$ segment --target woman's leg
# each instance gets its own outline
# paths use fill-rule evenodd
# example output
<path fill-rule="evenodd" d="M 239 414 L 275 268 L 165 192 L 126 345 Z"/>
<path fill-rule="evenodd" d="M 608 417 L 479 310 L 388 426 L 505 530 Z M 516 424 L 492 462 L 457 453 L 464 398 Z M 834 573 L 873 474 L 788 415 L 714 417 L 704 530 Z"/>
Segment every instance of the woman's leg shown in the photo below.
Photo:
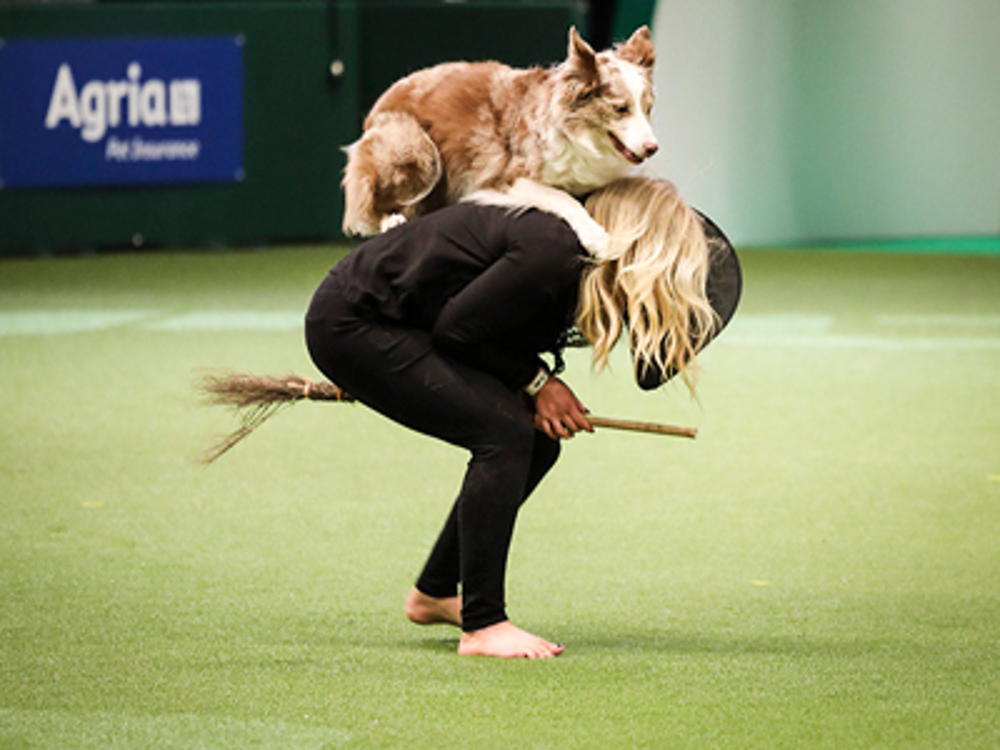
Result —
<path fill-rule="evenodd" d="M 459 547 L 459 502 L 456 501 L 446 522 L 416 583 L 416 588 L 425 595 L 434 599 L 443 599 L 456 596 L 461 578 Z M 560 443 L 537 431 L 534 435 L 531 464 L 524 493 L 520 504 L 524 503 L 544 476 L 555 463 L 560 452 Z"/>
<path fill-rule="evenodd" d="M 461 601 L 458 595 L 461 572 L 459 552 L 458 505 L 456 501 L 424 567 L 414 587 L 408 595 L 406 605 L 406 615 L 412 622 L 423 625 L 447 624 L 461 627 Z M 523 503 L 556 461 L 560 450 L 560 443 L 536 430 L 531 467 Z"/>
<path fill-rule="evenodd" d="M 551 447 L 539 451 L 550 458 L 533 467 L 536 435 L 531 415 L 518 394 L 511 393 L 495 378 L 436 353 L 426 333 L 390 325 L 360 321 L 352 327 L 333 330 L 314 320 L 307 329 L 307 338 L 315 363 L 325 374 L 364 403 L 400 423 L 470 450 L 472 455 L 455 510 L 458 566 L 463 596 L 462 624 L 467 632 L 478 631 L 506 621 L 504 583 L 507 554 L 517 512 L 529 489 L 551 464 L 555 454 Z M 452 562 L 441 566 L 454 568 L 454 550 L 450 552 Z"/>

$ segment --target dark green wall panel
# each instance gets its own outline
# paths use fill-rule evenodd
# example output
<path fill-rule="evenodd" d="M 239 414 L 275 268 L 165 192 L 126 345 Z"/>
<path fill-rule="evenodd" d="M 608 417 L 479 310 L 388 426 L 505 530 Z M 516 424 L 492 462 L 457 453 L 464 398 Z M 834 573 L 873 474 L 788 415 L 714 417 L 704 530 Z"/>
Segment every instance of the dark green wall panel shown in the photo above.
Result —
<path fill-rule="evenodd" d="M 577 2 L 506 3 L 386 2 L 266 2 L 218 0 L 211 2 L 192 2 L 0 5 L 0 39 L 240 34 L 244 35 L 244 181 L 233 184 L 105 189 L 0 190 L 0 254 L 133 245 L 234 245 L 339 238 L 343 196 L 339 184 L 344 162 L 341 147 L 357 138 L 365 109 L 392 80 L 416 68 L 451 59 L 498 59 L 514 65 L 557 62 L 564 55 L 569 24 L 585 25 L 585 8 Z M 329 69 L 333 60 L 343 61 L 343 74 L 334 79 Z"/>
<path fill-rule="evenodd" d="M 138 236 L 152 244 L 222 244 L 264 242 L 272 239 L 326 237 L 334 233 L 340 219 L 336 196 L 341 159 L 338 145 L 352 138 L 354 97 L 349 77 L 335 83 L 327 73 L 338 37 L 338 13 L 325 3 L 220 3 L 185 6 L 179 4 L 15 7 L 0 9 L 1 34 L 7 38 L 89 37 L 134 35 L 243 34 L 245 38 L 244 182 L 225 185 L 83 190 L 6 190 L 0 193 L 0 225 L 2 249 L 18 251 L 68 247 L 128 245 Z"/>

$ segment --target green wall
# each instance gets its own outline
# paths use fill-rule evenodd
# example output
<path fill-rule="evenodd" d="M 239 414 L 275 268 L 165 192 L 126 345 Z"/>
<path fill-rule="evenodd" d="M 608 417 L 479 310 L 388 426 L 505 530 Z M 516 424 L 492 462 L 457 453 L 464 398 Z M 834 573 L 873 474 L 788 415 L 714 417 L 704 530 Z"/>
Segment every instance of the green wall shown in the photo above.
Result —
<path fill-rule="evenodd" d="M 549 64 L 564 58 L 568 26 L 574 23 L 585 29 L 586 15 L 574 1 L 449 3 L 444 0 L 339 2 L 329 1 L 168 1 L 0 5 L 0 39 L 208 34 L 244 35 L 244 181 L 234 184 L 105 189 L 0 190 L 0 254 L 139 245 L 225 245 L 339 238 L 342 209 L 340 181 L 344 158 L 341 147 L 357 139 L 365 110 L 387 84 L 413 69 L 450 59 L 499 59 L 512 65 Z M 331 76 L 331 62 L 343 61 L 343 74 Z"/>
<path fill-rule="evenodd" d="M 653 163 L 659 173 L 675 180 L 689 197 L 718 218 L 737 241 L 754 244 L 933 237 L 999 237 L 1000 228 L 1000 4 L 994 0 L 754 0 L 658 0 L 654 32 L 658 54 L 656 123 L 663 147 Z"/>
<path fill-rule="evenodd" d="M 337 83 L 327 74 L 331 58 L 338 53 L 344 28 L 341 15 L 322 3 L 288 2 L 280 3 L 204 3 L 195 9 L 182 4 L 145 4 L 16 6 L 0 8 L 0 20 L 5 38 L 207 34 L 243 34 L 245 38 L 244 182 L 225 185 L 76 190 L 5 190 L 0 193 L 0 250 L 21 251 L 125 245 L 135 242 L 178 245 L 258 242 L 268 239 L 329 236 L 337 222 L 338 145 L 352 139 L 354 122 L 341 114 L 352 110 L 356 96 L 351 81 Z"/>

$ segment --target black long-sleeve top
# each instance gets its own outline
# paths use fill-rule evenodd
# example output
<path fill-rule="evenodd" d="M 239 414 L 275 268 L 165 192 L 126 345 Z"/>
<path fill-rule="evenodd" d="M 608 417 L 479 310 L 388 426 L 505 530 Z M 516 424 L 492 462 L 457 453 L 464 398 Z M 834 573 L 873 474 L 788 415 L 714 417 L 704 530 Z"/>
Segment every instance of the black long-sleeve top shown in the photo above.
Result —
<path fill-rule="evenodd" d="M 527 385 L 543 363 L 538 353 L 557 350 L 573 323 L 582 273 L 587 264 L 586 253 L 568 224 L 553 215 L 532 209 L 516 215 L 502 208 L 461 203 L 434 212 L 363 243 L 333 268 L 349 303 L 361 312 L 430 332 L 435 347 L 479 369 L 491 373 L 512 389 Z M 709 218 L 701 216 L 711 254 L 706 293 L 719 321 L 709 338 L 714 338 L 733 315 L 741 296 L 742 279 L 739 261 L 728 239 Z M 675 374 L 640 365 L 634 376 L 643 390 L 655 389 Z"/>
<path fill-rule="evenodd" d="M 586 253 L 568 224 L 553 216 L 533 209 L 516 215 L 502 208 L 458 203 L 366 241 L 342 260 L 331 272 L 338 276 L 349 303 L 360 311 L 429 332 L 436 347 L 463 362 L 492 374 L 513 389 L 527 385 L 542 363 L 539 353 L 556 349 L 561 335 L 572 325 Z"/>

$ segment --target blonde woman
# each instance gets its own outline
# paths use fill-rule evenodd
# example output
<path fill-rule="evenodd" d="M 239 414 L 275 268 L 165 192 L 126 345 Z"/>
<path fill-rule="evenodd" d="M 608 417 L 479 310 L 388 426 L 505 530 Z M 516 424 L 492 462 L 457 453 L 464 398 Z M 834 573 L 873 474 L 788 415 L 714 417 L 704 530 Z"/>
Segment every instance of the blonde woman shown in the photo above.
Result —
<path fill-rule="evenodd" d="M 335 266 L 316 291 L 306 318 L 306 339 L 313 361 L 325 375 L 366 405 L 407 427 L 467 449 L 472 455 L 456 502 L 406 604 L 406 615 L 415 623 L 460 626 L 459 655 L 546 658 L 561 654 L 563 646 L 518 628 L 506 618 L 504 587 L 508 551 L 518 509 L 557 460 L 561 440 L 591 429 L 585 406 L 539 354 L 552 351 L 561 366 L 559 352 L 574 324 L 594 348 L 594 365 L 603 368 L 616 341 L 624 337 L 632 349 L 637 383 L 653 389 L 677 373 L 693 389 L 696 354 L 731 316 L 739 294 L 739 267 L 722 233 L 681 200 L 669 182 L 636 178 L 619 181 L 587 198 L 587 210 L 609 230 L 617 255 L 600 263 L 589 258 L 568 225 L 554 216 L 534 210 L 517 211 L 467 202 L 445 208 L 366 241 Z"/>

